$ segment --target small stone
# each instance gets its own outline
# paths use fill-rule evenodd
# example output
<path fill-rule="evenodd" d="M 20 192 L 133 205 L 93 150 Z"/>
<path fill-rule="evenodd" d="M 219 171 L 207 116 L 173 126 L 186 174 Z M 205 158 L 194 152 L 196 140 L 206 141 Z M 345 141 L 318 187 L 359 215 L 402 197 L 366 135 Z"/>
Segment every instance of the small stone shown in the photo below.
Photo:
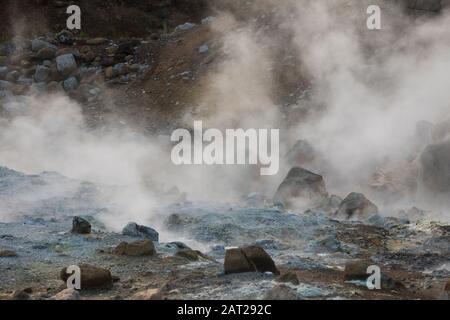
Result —
<path fill-rule="evenodd" d="M 187 23 L 180 25 L 178 25 L 175 29 L 175 31 L 184 31 L 189 30 L 195 27 L 196 25 L 193 23 L 189 23 L 188 21 Z"/>
<path fill-rule="evenodd" d="M 0 250 L 0 258 L 6 258 L 17 257 L 17 253 L 13 251 L 9 250 Z"/>
<path fill-rule="evenodd" d="M 105 38 L 94 38 L 92 39 L 88 39 L 86 42 L 87 45 L 100 45 L 105 44 L 109 42 L 109 40 Z"/>
<path fill-rule="evenodd" d="M 74 77 L 71 77 L 67 79 L 63 82 L 63 88 L 68 92 L 76 90 L 78 88 L 79 84 L 78 80 Z"/>
<path fill-rule="evenodd" d="M 73 220 L 73 222 L 72 233 L 81 234 L 90 234 L 91 232 L 91 225 L 89 222 L 82 218 L 78 217 L 74 217 Z"/>
<path fill-rule="evenodd" d="M 51 71 L 49 67 L 38 65 L 40 66 L 37 66 L 35 71 L 34 78 L 36 82 L 46 82 L 48 79 L 50 75 Z"/>
<path fill-rule="evenodd" d="M 44 48 L 50 48 L 56 50 L 57 50 L 57 47 L 50 43 L 49 42 L 38 39 L 34 39 L 31 43 L 31 47 L 32 51 L 37 52 L 40 50 Z"/>
<path fill-rule="evenodd" d="M 209 46 L 206 44 L 203 45 L 198 48 L 198 52 L 201 54 L 206 53 L 209 51 Z"/>
<path fill-rule="evenodd" d="M 75 58 L 73 54 L 63 54 L 65 55 L 58 56 L 56 59 L 57 69 L 60 73 L 62 76 L 66 77 L 68 76 L 77 69 L 77 64 L 75 60 Z"/>

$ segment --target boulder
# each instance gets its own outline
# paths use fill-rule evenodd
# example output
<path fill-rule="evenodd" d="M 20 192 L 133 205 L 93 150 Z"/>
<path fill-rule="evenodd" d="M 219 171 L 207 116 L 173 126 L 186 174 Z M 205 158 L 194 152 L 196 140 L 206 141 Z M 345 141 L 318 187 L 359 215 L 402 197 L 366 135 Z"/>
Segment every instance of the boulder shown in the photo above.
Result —
<path fill-rule="evenodd" d="M 267 272 L 271 272 L 274 274 L 279 274 L 279 272 L 275 265 L 274 261 L 272 259 L 266 252 L 262 247 L 256 246 L 245 247 L 232 249 L 227 250 L 225 255 L 224 268 L 225 274 L 239 273 L 252 272 L 258 272 L 262 273 Z"/>
<path fill-rule="evenodd" d="M 40 65 L 38 66 L 37 66 L 35 71 L 34 78 L 36 82 L 46 82 L 49 78 L 51 72 L 50 68 Z"/>
<path fill-rule="evenodd" d="M 106 269 L 86 264 L 79 265 L 81 272 L 81 290 L 87 289 L 111 287 L 113 283 L 113 278 L 110 271 Z M 65 283 L 71 275 L 67 273 L 67 268 L 63 268 L 60 273 L 60 277 Z"/>
<path fill-rule="evenodd" d="M 132 256 L 154 256 L 156 253 L 155 247 L 152 241 L 150 240 L 141 240 L 143 241 L 138 241 L 130 243 L 124 242 L 120 243 L 114 250 L 115 254 L 119 255 Z"/>
<path fill-rule="evenodd" d="M 90 234 L 91 232 L 91 225 L 89 222 L 82 218 L 78 217 L 74 217 L 73 220 L 73 222 L 72 233 L 81 234 Z"/>
<path fill-rule="evenodd" d="M 287 208 L 300 208 L 317 206 L 327 200 L 328 195 L 323 177 L 300 167 L 295 167 L 289 171 L 288 175 L 278 188 L 274 198 L 274 202 L 282 202 Z"/>
<path fill-rule="evenodd" d="M 159 233 L 155 230 L 149 227 L 139 225 L 133 222 L 131 222 L 122 230 L 122 234 L 125 235 L 132 237 L 141 238 L 146 238 L 151 240 L 155 242 L 159 242 Z"/>
<path fill-rule="evenodd" d="M 73 54 L 63 54 L 65 55 L 57 56 L 56 61 L 57 69 L 62 76 L 66 77 L 68 76 L 77 69 L 77 64 L 75 60 L 75 58 Z"/>
<path fill-rule="evenodd" d="M 421 170 L 421 179 L 424 185 L 431 191 L 437 193 L 448 193 L 450 190 L 450 140 L 442 143 L 427 146 L 422 153 L 420 158 Z"/>
<path fill-rule="evenodd" d="M 359 218 L 367 218 L 374 214 L 378 214 L 378 209 L 376 205 L 366 198 L 363 194 L 359 193 L 351 193 L 343 200 L 335 214 L 339 216 L 345 217 L 346 219 Z"/>

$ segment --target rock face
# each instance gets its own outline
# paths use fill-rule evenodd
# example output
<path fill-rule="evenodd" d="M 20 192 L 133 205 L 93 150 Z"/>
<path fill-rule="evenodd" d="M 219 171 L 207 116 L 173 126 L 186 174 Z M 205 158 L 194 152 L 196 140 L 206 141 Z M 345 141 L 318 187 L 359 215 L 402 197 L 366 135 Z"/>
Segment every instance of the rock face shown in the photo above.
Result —
<path fill-rule="evenodd" d="M 446 193 L 450 191 L 450 141 L 448 141 L 443 143 L 427 146 L 423 152 L 420 159 L 421 165 L 421 177 L 424 184 L 429 190 L 433 192 Z"/>
<path fill-rule="evenodd" d="M 89 222 L 82 218 L 78 217 L 74 217 L 73 220 L 72 232 L 78 234 L 90 234 L 91 232 L 91 225 Z"/>
<path fill-rule="evenodd" d="M 149 227 L 139 225 L 133 222 L 131 222 L 123 229 L 122 234 L 125 235 L 138 238 L 146 238 L 151 240 L 155 242 L 159 242 L 159 233 L 155 230 Z"/>
<path fill-rule="evenodd" d="M 62 76 L 65 77 L 69 76 L 69 75 L 77 69 L 77 64 L 73 55 L 74 54 L 63 54 L 65 55 L 58 56 L 56 59 L 57 69 Z"/>
<path fill-rule="evenodd" d="M 142 241 L 138 241 L 131 243 L 123 242 L 118 245 L 115 249 L 115 253 L 119 255 L 132 256 L 152 256 L 156 254 L 155 246 L 151 240 L 144 240 Z"/>
<path fill-rule="evenodd" d="M 275 195 L 274 200 L 276 202 L 283 202 L 287 208 L 307 207 L 316 206 L 327 199 L 328 195 L 323 177 L 302 168 L 296 167 L 291 169 L 284 181 L 280 185 Z"/>
<path fill-rule="evenodd" d="M 363 194 L 359 193 L 352 193 L 346 197 L 342 202 L 339 207 L 336 213 L 337 216 L 345 217 L 346 219 L 359 218 L 366 218 L 378 213 L 378 209 L 376 205 L 366 198 Z"/>
<path fill-rule="evenodd" d="M 225 274 L 241 273 L 252 272 L 271 272 L 278 275 L 279 273 L 272 258 L 266 253 L 264 249 L 258 246 L 251 246 L 247 247 L 226 250 L 225 258 L 224 267 Z"/>
<path fill-rule="evenodd" d="M 81 290 L 87 289 L 108 287 L 112 286 L 113 280 L 112 276 L 109 270 L 91 265 L 84 264 L 79 266 L 81 271 Z M 67 268 L 63 268 L 60 273 L 60 277 L 65 283 L 67 280 L 70 276 L 67 272 Z"/>

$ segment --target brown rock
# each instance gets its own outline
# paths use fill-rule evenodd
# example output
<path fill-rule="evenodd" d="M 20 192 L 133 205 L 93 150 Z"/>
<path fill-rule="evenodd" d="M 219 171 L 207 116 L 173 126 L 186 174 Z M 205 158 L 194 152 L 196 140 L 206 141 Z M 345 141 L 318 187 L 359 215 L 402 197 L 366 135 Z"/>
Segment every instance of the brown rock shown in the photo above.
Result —
<path fill-rule="evenodd" d="M 365 260 L 359 260 L 357 261 L 353 261 L 346 263 L 344 273 L 344 280 L 346 281 L 357 280 L 366 280 L 370 276 L 367 272 L 367 268 L 372 265 L 373 265 L 373 262 Z"/>
<path fill-rule="evenodd" d="M 105 68 L 105 78 L 107 79 L 111 79 L 117 76 L 118 75 L 114 68 L 112 66 Z"/>
<path fill-rule="evenodd" d="M 199 253 L 191 249 L 180 249 L 176 254 L 176 256 L 184 258 L 191 261 L 198 261 L 199 259 Z"/>
<path fill-rule="evenodd" d="M 86 264 L 83 264 L 79 266 L 81 270 L 81 290 L 95 288 L 111 287 L 113 282 L 113 278 L 110 271 L 106 269 Z M 67 268 L 63 268 L 60 273 L 60 277 L 65 283 L 70 276 L 67 272 Z"/>
<path fill-rule="evenodd" d="M 0 258 L 4 257 L 8 258 L 13 257 L 17 257 L 17 256 L 16 252 L 9 250 L 0 250 Z"/>
<path fill-rule="evenodd" d="M 118 245 L 114 250 L 115 254 L 119 255 L 132 256 L 152 256 L 156 254 L 155 246 L 151 240 L 141 240 L 143 241 L 138 241 L 131 243 L 123 242 Z"/>
<path fill-rule="evenodd" d="M 226 253 L 224 265 L 225 274 L 239 273 L 252 272 L 271 272 L 275 274 L 280 274 L 276 267 L 271 257 L 267 254 L 263 248 L 256 246 L 251 246 L 249 247 L 231 249 L 227 250 Z"/>

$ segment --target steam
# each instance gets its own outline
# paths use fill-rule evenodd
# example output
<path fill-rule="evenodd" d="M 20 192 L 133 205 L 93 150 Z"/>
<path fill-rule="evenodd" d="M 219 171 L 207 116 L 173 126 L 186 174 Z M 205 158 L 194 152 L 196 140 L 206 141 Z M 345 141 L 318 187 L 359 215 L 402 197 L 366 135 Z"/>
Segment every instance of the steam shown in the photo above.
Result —
<path fill-rule="evenodd" d="M 414 134 L 418 121 L 437 123 L 449 117 L 450 49 L 450 14 L 444 12 L 441 16 L 418 22 L 405 15 L 395 6 L 386 6 L 382 16 L 384 30 L 370 32 L 365 29 L 366 7 L 359 1 L 347 1 L 344 7 L 341 1 L 284 1 L 256 1 L 254 11 L 256 19 L 242 19 L 230 11 L 218 13 L 211 29 L 220 47 L 218 66 L 205 76 L 206 89 L 198 95 L 198 113 L 185 112 L 186 127 L 193 126 L 193 120 L 203 121 L 209 128 L 272 128 L 281 129 L 281 156 L 299 139 L 307 139 L 320 155 L 309 169 L 323 174 L 330 192 L 344 197 L 350 191 L 364 191 L 377 198 L 369 186 L 368 179 L 379 167 L 409 175 L 418 167 L 414 161 L 418 149 Z M 16 170 L 28 173 L 56 171 L 68 177 L 102 185 L 122 187 L 120 192 L 110 194 L 108 199 L 116 205 L 116 214 L 106 218 L 109 225 L 117 229 L 129 221 L 144 222 L 155 217 L 156 210 L 161 205 L 158 193 L 163 193 L 175 187 L 190 200 L 234 201 L 251 192 L 261 192 L 270 198 L 290 167 L 286 162 L 277 177 L 260 177 L 258 167 L 191 166 L 177 167 L 170 162 L 170 137 L 148 137 L 112 123 L 96 129 L 88 128 L 79 105 L 65 97 L 55 95 L 41 96 L 31 95 L 6 102 L 3 107 L 8 115 L 0 119 L 0 164 Z M 310 81 L 307 88 L 302 81 L 293 91 L 313 89 L 307 99 L 304 95 L 288 107 L 302 109 L 305 104 L 313 108 L 288 126 L 284 108 L 280 105 L 278 75 L 280 62 L 291 58 L 298 62 L 291 71 Z M 407 201 L 415 199 L 412 190 Z M 385 195 L 378 195 L 377 201 L 381 202 Z"/>

